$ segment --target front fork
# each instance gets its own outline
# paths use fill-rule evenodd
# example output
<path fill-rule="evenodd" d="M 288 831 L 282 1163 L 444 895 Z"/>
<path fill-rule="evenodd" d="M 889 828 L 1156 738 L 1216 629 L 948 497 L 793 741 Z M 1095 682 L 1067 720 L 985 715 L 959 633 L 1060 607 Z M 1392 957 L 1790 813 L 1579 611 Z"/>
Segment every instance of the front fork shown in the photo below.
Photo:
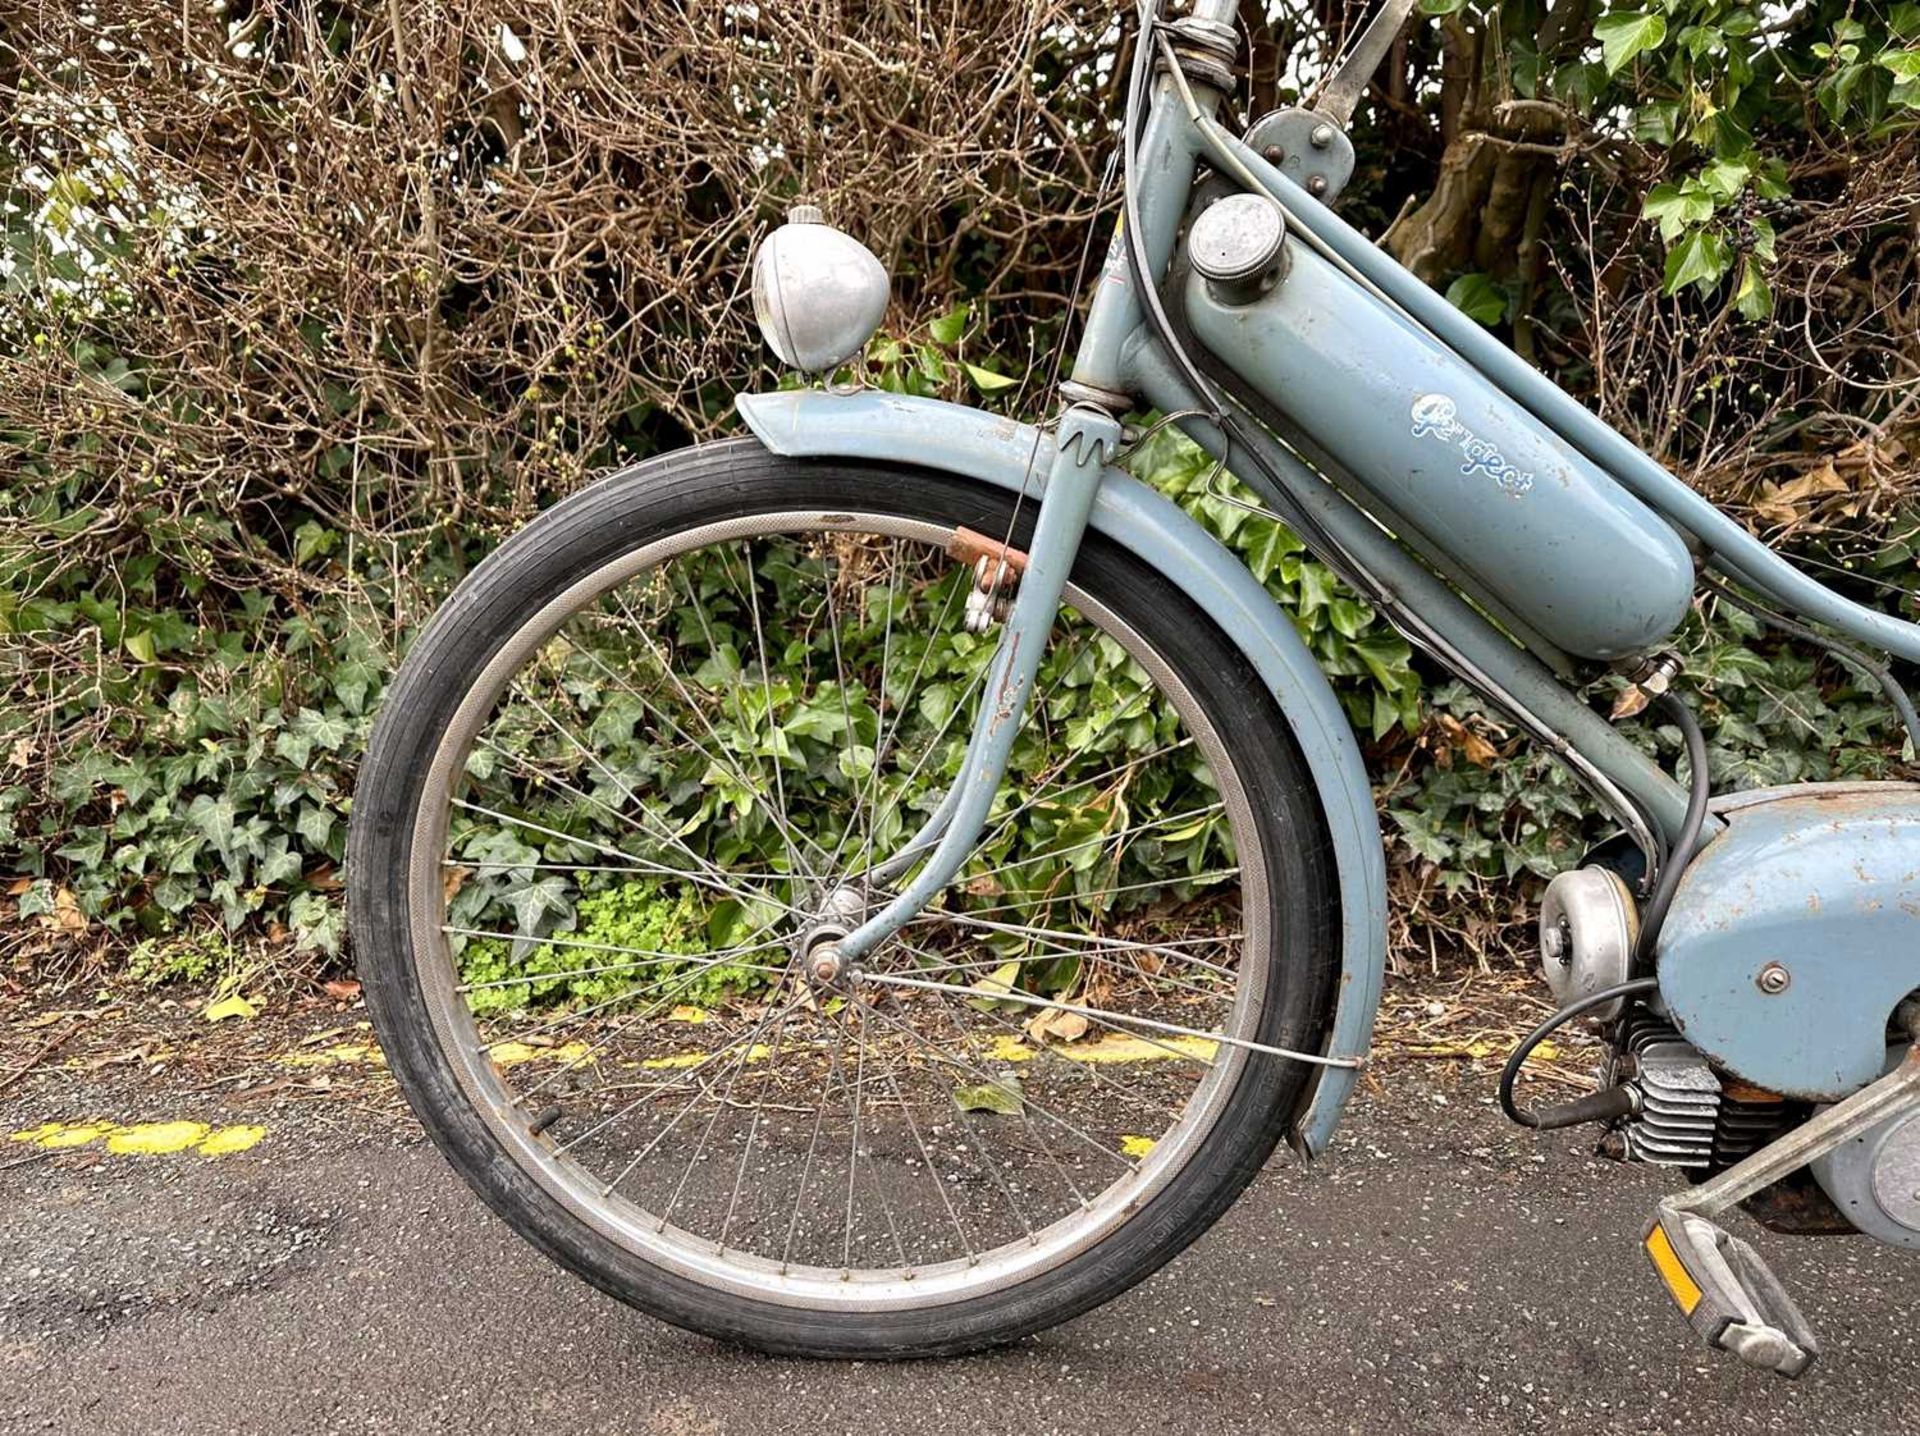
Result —
<path fill-rule="evenodd" d="M 929 848 L 934 850 L 914 880 L 883 909 L 831 944 L 832 954 L 820 954 L 834 967 L 856 961 L 901 928 L 951 883 L 977 844 L 1000 786 L 1104 472 L 1119 449 L 1123 427 L 1114 415 L 1090 405 L 1072 405 L 1063 413 L 1025 570 L 989 672 L 961 771 L 937 810 L 898 855 L 867 877 L 882 882 L 903 872 Z"/>

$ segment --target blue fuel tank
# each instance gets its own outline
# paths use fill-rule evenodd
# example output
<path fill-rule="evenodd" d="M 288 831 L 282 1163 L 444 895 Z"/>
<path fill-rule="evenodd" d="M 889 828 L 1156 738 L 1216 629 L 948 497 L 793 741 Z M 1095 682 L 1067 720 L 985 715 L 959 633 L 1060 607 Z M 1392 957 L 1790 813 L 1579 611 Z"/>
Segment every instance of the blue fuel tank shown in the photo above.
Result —
<path fill-rule="evenodd" d="M 1366 503 L 1387 526 L 1451 559 L 1484 592 L 1532 630 L 1570 654 L 1606 661 L 1644 651 L 1671 634 L 1686 614 L 1696 582 L 1691 557 L 1673 528 L 1509 398 L 1445 345 L 1302 243 L 1290 240 L 1283 276 L 1254 301 L 1194 274 L 1187 280 L 1186 309 L 1195 338 L 1353 476 L 1378 503 Z"/>

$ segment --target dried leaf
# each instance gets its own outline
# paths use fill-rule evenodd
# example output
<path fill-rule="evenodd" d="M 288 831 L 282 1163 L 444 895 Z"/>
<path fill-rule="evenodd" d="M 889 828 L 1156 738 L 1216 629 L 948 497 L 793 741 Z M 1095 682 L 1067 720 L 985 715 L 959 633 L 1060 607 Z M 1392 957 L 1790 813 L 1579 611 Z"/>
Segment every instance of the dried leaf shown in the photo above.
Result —
<path fill-rule="evenodd" d="M 1074 1042 L 1085 1036 L 1091 1025 L 1088 1019 L 1080 1013 L 1051 1008 L 1038 1010 L 1024 1025 L 1028 1035 L 1038 1041 Z"/>
<path fill-rule="evenodd" d="M 1761 497 L 1754 505 L 1754 514 L 1771 524 L 1785 526 L 1797 523 L 1824 496 L 1848 492 L 1850 486 L 1837 472 L 1829 458 L 1816 467 L 1782 484 L 1764 486 Z"/>
<path fill-rule="evenodd" d="M 249 1020 L 256 1016 L 256 1007 L 241 994 L 235 993 L 208 1004 L 203 1015 L 208 1022 L 216 1022 L 232 1019 Z"/>
<path fill-rule="evenodd" d="M 987 1010 L 1012 993 L 1020 975 L 1021 964 L 1017 959 L 1003 963 L 990 974 L 973 983 L 970 990 L 981 995 L 969 1000 L 969 1005 L 979 1010 Z"/>
<path fill-rule="evenodd" d="M 61 887 L 56 891 L 53 911 L 45 916 L 45 922 L 55 930 L 70 935 L 84 933 L 88 926 L 87 919 L 80 910 L 76 898 L 69 888 Z"/>
<path fill-rule="evenodd" d="M 336 1001 L 347 1002 L 358 999 L 362 992 L 362 986 L 359 981 L 351 979 L 329 980 L 323 984 L 323 991 Z"/>

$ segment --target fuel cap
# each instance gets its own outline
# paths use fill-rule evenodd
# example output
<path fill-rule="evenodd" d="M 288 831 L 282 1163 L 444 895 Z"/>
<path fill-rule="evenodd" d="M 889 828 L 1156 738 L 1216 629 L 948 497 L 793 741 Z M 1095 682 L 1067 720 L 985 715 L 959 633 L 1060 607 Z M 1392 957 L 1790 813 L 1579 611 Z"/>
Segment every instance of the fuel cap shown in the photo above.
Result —
<path fill-rule="evenodd" d="M 1284 271 L 1286 233 L 1283 213 L 1275 203 L 1259 195 L 1244 193 L 1223 198 L 1205 209 L 1194 222 L 1188 241 L 1189 262 L 1219 302 L 1238 305 L 1248 303 L 1275 287 Z"/>

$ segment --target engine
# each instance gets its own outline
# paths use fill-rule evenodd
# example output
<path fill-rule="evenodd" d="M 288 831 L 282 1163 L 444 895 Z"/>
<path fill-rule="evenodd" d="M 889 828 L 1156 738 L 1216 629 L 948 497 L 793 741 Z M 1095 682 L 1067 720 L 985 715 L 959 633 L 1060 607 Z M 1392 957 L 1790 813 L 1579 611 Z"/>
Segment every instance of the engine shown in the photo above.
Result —
<path fill-rule="evenodd" d="M 1635 1111 L 1618 1127 L 1624 1156 L 1636 1162 L 1682 1168 L 1705 1176 L 1732 1166 L 1787 1132 L 1802 1112 L 1779 1095 L 1752 1089 L 1722 1075 L 1667 1022 L 1639 1009 L 1625 1018 L 1608 1075 L 1608 1085 L 1624 1085 L 1635 1094 Z"/>
<path fill-rule="evenodd" d="M 1647 1004 L 1617 1001 L 1593 1014 L 1609 1025 L 1612 1046 L 1602 1090 L 1622 1094 L 1607 1146 L 1621 1160 L 1679 1169 L 1698 1182 L 1726 1170 L 1773 1143 L 1823 1108 L 1818 1098 L 1770 1091 L 1745 1080 L 1690 1041 L 1666 1012 L 1664 969 L 1661 995 Z M 1746 1203 L 1750 1213 L 1767 1226 L 1799 1232 L 1859 1231 L 1894 1245 L 1920 1250 L 1920 1116 L 1890 1120 Z M 1540 913 L 1543 972 L 1558 1001 L 1567 1005 L 1625 981 L 1631 972 L 1639 916 L 1630 885 L 1609 867 L 1591 866 L 1558 875 L 1548 886 Z M 1906 1054 L 1904 1044 L 1888 1044 L 1888 1071 Z M 1766 993 L 1768 975 L 1778 963 L 1760 966 L 1756 989 Z"/>

